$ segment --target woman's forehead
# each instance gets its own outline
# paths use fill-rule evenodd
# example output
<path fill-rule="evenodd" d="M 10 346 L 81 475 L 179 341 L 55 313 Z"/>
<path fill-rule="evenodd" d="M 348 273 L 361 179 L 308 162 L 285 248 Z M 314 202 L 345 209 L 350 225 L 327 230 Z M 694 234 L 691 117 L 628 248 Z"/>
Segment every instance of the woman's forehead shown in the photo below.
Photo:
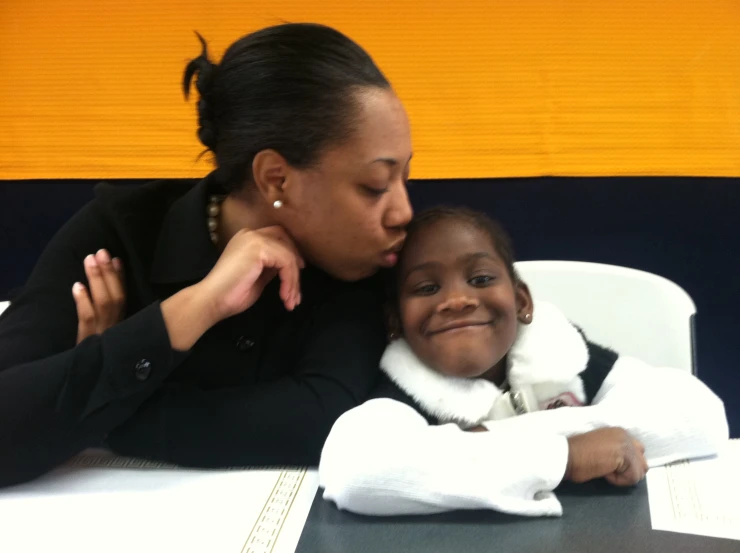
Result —
<path fill-rule="evenodd" d="M 343 167 L 358 171 L 377 171 L 392 167 L 405 167 L 411 158 L 412 150 L 409 123 L 402 105 L 393 92 L 381 90 L 377 93 L 360 94 L 359 99 L 359 114 L 354 124 L 354 130 L 346 139 L 332 146 L 326 153 L 323 160 L 332 167 L 339 168 Z"/>

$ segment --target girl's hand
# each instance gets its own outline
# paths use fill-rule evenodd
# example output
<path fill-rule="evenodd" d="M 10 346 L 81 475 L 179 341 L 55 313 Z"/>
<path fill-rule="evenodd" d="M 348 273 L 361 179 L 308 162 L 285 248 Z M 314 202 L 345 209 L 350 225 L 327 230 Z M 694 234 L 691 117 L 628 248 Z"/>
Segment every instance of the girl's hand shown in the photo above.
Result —
<path fill-rule="evenodd" d="M 624 430 L 620 428 L 603 428 L 568 438 L 569 449 L 568 464 L 565 479 L 580 483 L 602 477 L 611 483 L 618 486 L 628 486 L 635 485 L 644 478 L 648 468 L 647 462 L 644 456 L 644 447 L 640 442 L 634 439 Z"/>

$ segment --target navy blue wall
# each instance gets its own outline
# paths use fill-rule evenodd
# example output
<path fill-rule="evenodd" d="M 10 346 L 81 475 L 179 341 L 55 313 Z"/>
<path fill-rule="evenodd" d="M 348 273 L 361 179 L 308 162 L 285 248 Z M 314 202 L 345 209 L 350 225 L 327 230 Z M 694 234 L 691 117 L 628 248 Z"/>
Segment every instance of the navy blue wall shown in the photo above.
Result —
<path fill-rule="evenodd" d="M 740 435 L 740 318 L 740 179 L 660 178 L 536 178 L 450 181 L 416 181 L 409 191 L 417 209 L 442 203 L 463 204 L 486 211 L 500 220 L 512 235 L 520 259 L 561 259 L 595 261 L 629 266 L 663 275 L 685 288 L 697 304 L 697 355 L 700 377 L 725 400 L 734 437 Z M 40 252 L 56 230 L 82 205 L 92 197 L 92 181 L 0 181 L 0 299 L 22 285 Z M 671 390 L 655 390 L 657 395 Z"/>

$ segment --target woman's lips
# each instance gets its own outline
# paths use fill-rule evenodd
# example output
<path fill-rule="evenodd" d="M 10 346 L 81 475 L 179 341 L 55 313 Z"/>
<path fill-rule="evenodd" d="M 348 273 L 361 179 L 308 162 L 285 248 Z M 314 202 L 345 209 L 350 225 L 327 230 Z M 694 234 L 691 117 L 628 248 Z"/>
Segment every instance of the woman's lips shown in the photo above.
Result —
<path fill-rule="evenodd" d="M 382 253 L 382 266 L 389 268 L 394 266 L 398 263 L 399 253 L 404 244 L 404 240 L 400 240 L 390 248 L 389 248 Z"/>
<path fill-rule="evenodd" d="M 384 252 L 382 256 L 382 263 L 381 263 L 384 267 L 389 268 L 393 267 L 397 264 L 398 260 L 398 252 Z"/>

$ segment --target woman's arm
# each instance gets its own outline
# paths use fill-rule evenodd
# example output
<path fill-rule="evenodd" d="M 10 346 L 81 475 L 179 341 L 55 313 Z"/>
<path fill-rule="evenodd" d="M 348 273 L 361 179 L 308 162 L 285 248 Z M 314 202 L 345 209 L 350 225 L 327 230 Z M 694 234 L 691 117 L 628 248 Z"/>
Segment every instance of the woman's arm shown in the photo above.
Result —
<path fill-rule="evenodd" d="M 151 395 L 184 357 L 172 350 L 159 304 L 152 305 L 99 335 L 90 336 L 75 347 L 78 324 L 72 292 L 72 283 L 85 281 L 83 258 L 105 246 L 115 254 L 123 249 L 116 234 L 93 202 L 82 210 L 55 236 L 41 257 L 21 294 L 0 319 L 0 485 L 8 485 L 35 477 L 61 463 L 84 448 L 99 445 L 109 431 L 132 415 L 144 399 Z"/>
<path fill-rule="evenodd" d="M 144 404 L 134 417 L 110 435 L 108 444 L 119 453 L 161 460 L 183 465 L 209 467 L 273 464 L 314 465 L 318 463 L 321 448 L 335 420 L 343 413 L 365 400 L 378 375 L 379 360 L 386 345 L 381 299 L 371 291 L 349 287 L 330 299 L 317 316 L 312 333 L 304 340 L 308 345 L 290 374 L 276 380 L 251 386 L 212 390 L 203 390 L 192 384 L 167 383 Z"/>
<path fill-rule="evenodd" d="M 299 272 L 304 263 L 282 228 L 272 227 L 255 231 L 241 230 L 231 239 L 213 269 L 200 283 L 182 290 L 160 304 L 155 303 L 101 333 L 87 337 L 75 347 L 78 323 L 72 295 L 72 283 L 84 280 L 83 258 L 105 247 L 114 257 L 123 247 L 118 236 L 95 202 L 76 215 L 57 235 L 41 257 L 23 293 L 0 319 L 0 486 L 39 476 L 86 447 L 99 445 L 112 430 L 131 417 L 182 361 L 184 354 L 212 324 L 250 308 L 276 273 L 280 279 L 280 297 L 290 311 L 300 302 Z M 277 395 L 298 404 L 313 393 L 323 401 L 314 402 L 312 417 L 337 411 L 339 406 L 330 402 L 336 385 L 328 374 L 316 379 L 283 384 L 287 391 Z M 172 413 L 198 411 L 188 403 L 199 400 L 188 392 L 180 395 L 169 389 L 158 397 L 174 404 Z M 260 396 L 252 401 L 257 418 L 262 418 L 276 406 Z M 125 258 L 123 262 L 138 282 L 149 279 L 145 267 L 132 268 Z M 316 431 L 310 423 L 304 423 L 306 431 Z M 337 378 L 339 386 L 347 381 Z"/>
<path fill-rule="evenodd" d="M 716 454 L 728 438 L 729 431 L 723 403 L 707 386 L 689 373 L 675 369 L 652 367 L 637 359 L 620 356 L 595 397 L 592 405 L 584 407 L 565 407 L 554 410 L 535 412 L 504 420 L 487 422 L 485 426 L 490 429 L 497 428 L 524 432 L 533 429 L 569 436 L 608 426 L 620 426 L 644 444 L 646 457 L 651 467 L 679 460 Z"/>

